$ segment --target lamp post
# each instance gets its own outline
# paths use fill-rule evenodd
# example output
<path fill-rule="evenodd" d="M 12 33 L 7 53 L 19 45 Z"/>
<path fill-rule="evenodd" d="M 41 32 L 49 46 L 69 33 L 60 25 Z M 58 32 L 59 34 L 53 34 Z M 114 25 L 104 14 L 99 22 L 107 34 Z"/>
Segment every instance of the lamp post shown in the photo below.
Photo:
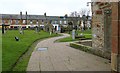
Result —
<path fill-rule="evenodd" d="M 26 26 L 27 24 L 27 10 L 26 12 Z"/>
<path fill-rule="evenodd" d="M 44 12 L 45 20 L 47 20 L 46 16 L 46 12 L 45 14 Z"/>
<path fill-rule="evenodd" d="M 20 24 L 22 24 L 22 12 L 20 12 Z"/>
<path fill-rule="evenodd" d="M 91 2 L 87 2 L 87 6 L 89 6 L 89 3 L 93 3 Z"/>
<path fill-rule="evenodd" d="M 66 25 L 67 23 L 67 16 L 68 18 L 67 14 L 65 14 L 64 18 L 66 21 Z"/>

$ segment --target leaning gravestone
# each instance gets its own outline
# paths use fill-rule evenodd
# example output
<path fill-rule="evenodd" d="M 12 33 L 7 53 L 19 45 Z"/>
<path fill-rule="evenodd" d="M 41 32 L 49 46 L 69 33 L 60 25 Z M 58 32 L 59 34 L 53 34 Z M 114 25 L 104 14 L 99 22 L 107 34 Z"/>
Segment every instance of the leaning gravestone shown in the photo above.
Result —
<path fill-rule="evenodd" d="M 72 30 L 72 39 L 75 40 L 75 30 Z"/>
<path fill-rule="evenodd" d="M 14 38 L 16 39 L 14 40 L 19 41 L 19 38 L 17 37 Z"/>

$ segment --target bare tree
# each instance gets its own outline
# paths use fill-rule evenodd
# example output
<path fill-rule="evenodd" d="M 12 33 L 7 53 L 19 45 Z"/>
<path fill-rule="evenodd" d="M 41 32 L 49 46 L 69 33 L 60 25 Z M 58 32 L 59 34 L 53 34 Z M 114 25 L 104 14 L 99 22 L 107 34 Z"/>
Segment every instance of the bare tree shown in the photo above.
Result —
<path fill-rule="evenodd" d="M 72 12 L 71 12 L 70 16 L 70 20 L 72 23 L 72 27 L 77 30 L 78 24 L 78 19 L 79 21 L 78 17 L 79 19 L 79 13 L 76 11 Z"/>
<path fill-rule="evenodd" d="M 84 15 L 86 15 L 87 9 L 81 9 L 79 12 L 79 13 L 81 16 L 82 17 Z"/>
<path fill-rule="evenodd" d="M 81 9 L 79 12 L 79 14 L 82 18 L 83 14 L 85 16 L 89 16 L 90 14 L 90 9 L 83 8 L 85 9 Z"/>
<path fill-rule="evenodd" d="M 85 25 L 85 24 L 90 13 L 90 10 L 88 9 L 81 9 L 79 12 L 80 16 L 81 15 L 83 22 L 84 28 L 83 26 L 84 31 L 86 26 Z"/>
<path fill-rule="evenodd" d="M 72 13 L 68 16 L 73 17 L 74 17 L 74 12 L 71 12 Z"/>
<path fill-rule="evenodd" d="M 83 28 L 85 31 L 85 25 L 88 15 L 89 17 L 90 11 L 91 10 L 84 8 L 85 9 L 82 8 L 79 12 L 75 11 L 70 13 L 72 14 L 69 15 L 70 19 L 71 23 L 72 21 L 73 27 L 73 28 L 77 27 L 77 29 L 80 27 L 81 23 L 80 17 L 82 17 L 84 28 Z"/>
<path fill-rule="evenodd" d="M 71 11 L 70 17 L 78 17 L 79 15 L 80 14 L 76 11 L 72 12 Z"/>

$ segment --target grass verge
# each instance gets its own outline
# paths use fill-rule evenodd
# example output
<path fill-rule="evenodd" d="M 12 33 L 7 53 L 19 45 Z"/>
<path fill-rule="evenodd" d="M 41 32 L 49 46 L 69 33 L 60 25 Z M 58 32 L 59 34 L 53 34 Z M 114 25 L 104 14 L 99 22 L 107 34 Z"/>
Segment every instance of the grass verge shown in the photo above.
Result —
<path fill-rule="evenodd" d="M 91 52 L 92 48 L 93 47 L 86 46 L 81 44 L 71 43 L 70 42 L 70 46 L 77 49 L 87 52 Z"/>
<path fill-rule="evenodd" d="M 75 32 L 78 34 L 78 35 L 82 33 L 85 35 L 85 39 L 92 39 L 92 34 L 91 30 L 88 30 L 82 31 L 79 30 Z M 75 41 L 79 41 L 81 39 L 77 38 L 74 40 L 72 38 L 72 34 L 71 32 L 70 37 L 68 37 L 57 40 L 57 42 L 68 42 Z"/>

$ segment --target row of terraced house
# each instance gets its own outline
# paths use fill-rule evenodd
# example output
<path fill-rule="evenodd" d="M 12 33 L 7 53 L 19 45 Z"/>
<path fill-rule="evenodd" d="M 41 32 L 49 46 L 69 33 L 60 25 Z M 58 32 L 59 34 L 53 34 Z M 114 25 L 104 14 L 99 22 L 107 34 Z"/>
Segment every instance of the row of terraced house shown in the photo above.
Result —
<path fill-rule="evenodd" d="M 61 29 L 61 26 L 66 27 L 67 27 L 68 23 L 71 22 L 73 23 L 75 21 L 76 22 L 73 26 L 73 28 L 76 24 L 78 27 L 78 24 L 80 28 L 82 25 L 81 26 L 82 22 L 81 24 L 82 18 L 80 17 L 74 17 L 60 16 L 53 16 L 39 15 L 27 15 L 27 11 L 25 15 L 24 14 L 23 16 L 21 11 L 20 14 L 0 14 L 0 20 L 1 18 L 0 25 L 4 24 L 6 26 L 11 29 L 16 29 L 20 26 L 22 26 L 22 28 L 32 28 L 40 26 L 40 27 L 45 28 L 43 27 L 47 24 L 52 24 L 56 32 L 57 31 L 61 31 L 62 27 Z M 87 27 L 87 24 L 90 28 L 91 24 L 90 26 L 91 20 L 90 18 L 86 24 Z"/>

